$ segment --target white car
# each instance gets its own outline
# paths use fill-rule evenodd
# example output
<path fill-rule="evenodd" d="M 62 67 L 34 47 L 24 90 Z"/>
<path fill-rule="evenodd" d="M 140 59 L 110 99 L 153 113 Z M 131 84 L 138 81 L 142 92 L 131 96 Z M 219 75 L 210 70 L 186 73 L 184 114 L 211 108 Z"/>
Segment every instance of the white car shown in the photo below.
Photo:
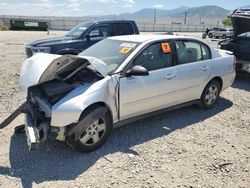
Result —
<path fill-rule="evenodd" d="M 36 148 L 39 143 L 46 140 L 48 133 L 53 132 L 58 134 L 58 139 L 65 141 L 74 148 L 82 152 L 90 152 L 100 147 L 107 139 L 114 128 L 140 118 L 174 108 L 192 104 L 198 104 L 204 108 L 210 108 L 215 104 L 221 92 L 230 86 L 235 79 L 234 57 L 230 52 L 212 48 L 201 41 L 194 38 L 168 35 L 133 35 L 129 36 L 117 36 L 106 39 L 89 48 L 77 56 L 67 55 L 38 54 L 26 60 L 23 64 L 20 79 L 21 86 L 27 89 L 27 101 L 0 126 L 5 127 L 20 112 L 26 113 L 26 133 L 30 149 Z"/>
<path fill-rule="evenodd" d="M 213 38 L 213 37 L 225 39 L 228 38 L 232 38 L 234 36 L 234 32 L 233 29 L 227 29 L 219 28 L 216 28 L 212 29 L 212 30 L 208 32 L 208 36 L 209 38 Z"/>

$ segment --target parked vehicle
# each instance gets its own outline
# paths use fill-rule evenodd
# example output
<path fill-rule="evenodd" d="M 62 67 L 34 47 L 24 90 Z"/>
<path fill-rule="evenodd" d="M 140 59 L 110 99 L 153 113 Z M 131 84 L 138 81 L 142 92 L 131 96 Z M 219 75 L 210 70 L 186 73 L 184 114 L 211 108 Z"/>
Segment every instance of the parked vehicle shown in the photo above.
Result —
<path fill-rule="evenodd" d="M 35 41 L 31 43 L 26 46 L 26 51 L 27 57 L 30 57 L 36 53 L 45 53 L 58 54 L 62 55 L 69 54 L 76 55 L 94 44 L 110 36 L 125 35 L 139 34 L 138 27 L 134 21 L 118 20 L 111 21 L 102 21 L 87 23 L 80 24 L 72 29 L 63 37 L 52 38 Z"/>
<path fill-rule="evenodd" d="M 231 29 L 215 28 L 211 29 L 208 33 L 208 37 L 211 38 L 215 38 L 213 37 L 220 38 L 224 38 L 222 39 L 231 38 L 233 35 L 233 30 Z"/>
<path fill-rule="evenodd" d="M 49 23 L 47 22 L 42 21 L 26 20 L 14 19 L 16 20 L 10 20 L 10 30 L 20 30 L 37 31 L 47 31 L 48 29 Z"/>
<path fill-rule="evenodd" d="M 26 133 L 30 149 L 34 149 L 43 141 L 47 139 L 47 135 L 51 132 L 57 133 L 60 140 L 66 141 L 69 145 L 82 152 L 90 152 L 100 147 L 108 138 L 113 128 L 127 123 L 159 112 L 192 104 L 197 104 L 206 109 L 213 107 L 219 97 L 220 93 L 233 84 L 235 76 L 234 63 L 234 56 L 228 51 L 212 48 L 198 39 L 186 37 L 167 35 L 131 35 L 129 36 L 117 36 L 106 39 L 90 47 L 78 55 L 66 55 L 38 54 L 28 59 L 24 62 L 20 76 L 20 82 L 23 88 L 28 88 L 27 95 L 27 101 L 15 112 L 0 125 L 1 129 L 6 126 L 21 112 L 26 113 Z"/>
<path fill-rule="evenodd" d="M 234 31 L 234 36 L 232 39 L 219 42 L 219 44 L 222 50 L 223 49 L 228 50 L 233 52 L 237 59 L 236 69 L 239 73 L 240 72 L 250 73 L 250 13 L 250 9 L 240 9 L 236 10 L 229 16 L 232 20 Z"/>

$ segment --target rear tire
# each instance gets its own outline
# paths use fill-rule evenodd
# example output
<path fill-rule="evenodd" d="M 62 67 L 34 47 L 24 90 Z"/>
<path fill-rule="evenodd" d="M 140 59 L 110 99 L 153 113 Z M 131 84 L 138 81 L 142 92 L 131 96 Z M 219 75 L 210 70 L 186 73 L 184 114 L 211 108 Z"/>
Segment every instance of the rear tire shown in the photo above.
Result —
<path fill-rule="evenodd" d="M 67 136 L 66 141 L 68 144 L 78 151 L 84 153 L 91 152 L 97 149 L 103 145 L 107 140 L 111 133 L 113 129 L 111 116 L 107 109 L 105 107 L 99 106 L 95 106 L 86 110 L 83 114 L 80 121 L 79 122 L 76 126 L 76 128 L 77 132 L 69 136 Z"/>
<path fill-rule="evenodd" d="M 217 101 L 219 97 L 221 91 L 221 87 L 220 83 L 216 80 L 213 80 L 209 82 L 203 91 L 203 92 L 200 99 L 200 107 L 206 109 L 212 108 Z"/>

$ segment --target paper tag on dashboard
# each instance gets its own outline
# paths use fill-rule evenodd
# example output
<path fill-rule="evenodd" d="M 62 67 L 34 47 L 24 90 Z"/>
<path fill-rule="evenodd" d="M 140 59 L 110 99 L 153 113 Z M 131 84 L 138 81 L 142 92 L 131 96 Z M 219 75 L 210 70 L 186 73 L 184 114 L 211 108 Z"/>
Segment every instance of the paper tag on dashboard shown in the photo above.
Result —
<path fill-rule="evenodd" d="M 164 42 L 162 43 L 161 44 L 161 48 L 162 46 L 163 53 L 171 53 L 171 48 L 169 43 L 168 42 Z"/>
<path fill-rule="evenodd" d="M 121 47 L 134 48 L 136 45 L 136 43 L 130 43 L 127 42 L 123 43 L 120 45 Z"/>
<path fill-rule="evenodd" d="M 124 55 L 128 54 L 131 50 L 133 48 L 128 47 L 124 47 L 120 50 L 120 54 Z"/>

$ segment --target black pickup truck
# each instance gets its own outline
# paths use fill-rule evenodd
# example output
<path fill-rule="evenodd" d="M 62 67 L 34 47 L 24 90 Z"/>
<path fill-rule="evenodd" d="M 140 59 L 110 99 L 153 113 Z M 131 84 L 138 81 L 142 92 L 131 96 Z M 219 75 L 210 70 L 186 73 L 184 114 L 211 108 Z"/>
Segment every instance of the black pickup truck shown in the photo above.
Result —
<path fill-rule="evenodd" d="M 139 34 L 138 27 L 134 21 L 122 20 L 116 20 L 112 21 L 102 21 L 79 24 L 68 32 L 64 37 L 59 37 L 46 39 L 35 41 L 27 45 L 25 49 L 27 57 L 31 57 L 34 53 L 48 53 L 64 55 L 65 54 L 69 54 L 76 55 L 91 46 L 107 37 L 121 35 L 126 35 Z"/>

